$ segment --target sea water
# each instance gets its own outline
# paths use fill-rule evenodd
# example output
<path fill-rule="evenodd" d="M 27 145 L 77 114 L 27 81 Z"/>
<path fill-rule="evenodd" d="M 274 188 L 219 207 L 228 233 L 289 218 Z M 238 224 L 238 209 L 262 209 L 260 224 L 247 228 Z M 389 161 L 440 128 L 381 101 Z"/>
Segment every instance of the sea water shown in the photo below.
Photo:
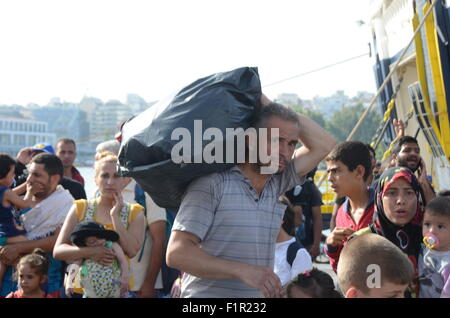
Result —
<path fill-rule="evenodd" d="M 85 191 L 88 199 L 94 197 L 97 188 L 95 184 L 94 178 L 95 176 L 95 172 L 93 167 L 77 167 L 77 168 L 84 179 L 85 183 Z"/>

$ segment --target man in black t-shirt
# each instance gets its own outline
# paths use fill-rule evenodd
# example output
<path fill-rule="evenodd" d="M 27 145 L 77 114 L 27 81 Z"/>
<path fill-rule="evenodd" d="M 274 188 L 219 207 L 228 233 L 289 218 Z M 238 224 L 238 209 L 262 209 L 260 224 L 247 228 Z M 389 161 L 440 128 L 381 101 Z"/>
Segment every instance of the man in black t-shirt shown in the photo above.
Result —
<path fill-rule="evenodd" d="M 307 174 L 305 183 L 286 192 L 286 195 L 294 207 L 297 213 L 300 212 L 302 220 L 301 225 L 297 223 L 296 226 L 298 226 L 296 233 L 296 237 L 300 242 L 308 251 L 314 260 L 320 253 L 320 244 L 323 224 L 321 211 L 322 199 L 322 195 L 318 188 L 314 183 L 314 176 L 317 169 L 315 169 Z M 302 189 L 299 191 L 299 186 Z"/>

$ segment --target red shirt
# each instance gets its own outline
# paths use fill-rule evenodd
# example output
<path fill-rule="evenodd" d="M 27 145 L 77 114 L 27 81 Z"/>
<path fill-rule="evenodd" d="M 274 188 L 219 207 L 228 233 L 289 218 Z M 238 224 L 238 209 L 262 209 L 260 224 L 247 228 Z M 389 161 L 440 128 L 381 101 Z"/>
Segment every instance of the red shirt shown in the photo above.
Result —
<path fill-rule="evenodd" d="M 17 291 L 9 293 L 5 298 L 28 298 L 23 296 L 23 291 L 21 290 L 17 290 Z M 44 294 L 44 297 L 42 298 L 57 298 L 59 297 L 53 294 Z"/>
<path fill-rule="evenodd" d="M 74 167 L 72 166 L 71 172 L 72 174 L 72 179 L 79 182 L 84 186 L 84 179 L 81 175 L 79 171 Z"/>
<path fill-rule="evenodd" d="M 373 217 L 375 209 L 374 200 L 374 190 L 371 188 L 370 190 L 369 201 L 362 216 L 357 225 L 354 221 L 349 210 L 349 205 L 350 203 L 348 197 L 346 200 L 339 208 L 337 212 L 336 219 L 336 227 L 342 227 L 349 228 L 355 231 L 368 227 L 373 221 Z M 330 264 L 336 273 L 340 254 L 344 245 L 347 243 L 345 241 L 344 244 L 338 247 L 328 246 L 327 244 L 325 251 L 330 260 Z"/>

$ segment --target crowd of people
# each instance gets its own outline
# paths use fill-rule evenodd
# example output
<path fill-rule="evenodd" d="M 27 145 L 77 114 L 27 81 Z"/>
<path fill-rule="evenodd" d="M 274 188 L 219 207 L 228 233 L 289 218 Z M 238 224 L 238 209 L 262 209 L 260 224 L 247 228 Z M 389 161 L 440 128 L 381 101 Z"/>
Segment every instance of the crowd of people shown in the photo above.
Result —
<path fill-rule="evenodd" d="M 94 164 L 96 195 L 88 198 L 84 189 L 85 179 L 75 167 L 76 142 L 68 138 L 60 139 L 55 145 L 39 144 L 22 149 L 15 158 L 0 153 L 0 296 L 8 298 L 36 298 L 217 297 L 221 298 L 274 297 L 303 298 L 378 297 L 450 297 L 450 196 L 448 191 L 435 192 L 427 176 L 427 170 L 416 138 L 404 135 L 403 122 L 394 121 L 399 138 L 391 156 L 383 162 L 377 161 L 375 151 L 368 145 L 355 140 L 339 143 L 314 121 L 284 106 L 270 101 L 262 95 L 263 108 L 252 125 L 256 128 L 278 128 L 278 170 L 272 174 L 262 173 L 261 168 L 272 163 L 240 163 L 226 170 L 200 177 L 190 183 L 176 212 L 159 207 L 132 178 L 120 176 L 117 169 L 120 140 L 111 140 L 98 145 Z M 315 258 L 321 254 L 322 231 L 321 194 L 314 182 L 314 175 L 321 160 L 326 161 L 328 180 L 337 198 L 324 250 L 338 281 L 314 266 Z"/>

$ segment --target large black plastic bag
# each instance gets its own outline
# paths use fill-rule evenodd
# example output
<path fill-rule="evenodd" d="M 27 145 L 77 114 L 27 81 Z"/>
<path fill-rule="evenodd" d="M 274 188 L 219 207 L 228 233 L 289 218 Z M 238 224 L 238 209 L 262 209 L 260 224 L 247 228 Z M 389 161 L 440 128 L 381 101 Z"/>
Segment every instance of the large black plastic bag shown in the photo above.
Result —
<path fill-rule="evenodd" d="M 122 130 L 122 141 L 119 156 L 120 171 L 121 175 L 133 177 L 152 198 L 157 205 L 176 211 L 181 203 L 182 196 L 188 185 L 192 180 L 200 176 L 229 168 L 234 164 L 225 161 L 226 153 L 224 146 L 224 163 L 194 163 L 194 157 L 198 159 L 203 153 L 194 148 L 194 141 L 191 142 L 191 163 L 174 163 L 171 158 L 172 147 L 181 141 L 171 139 L 172 131 L 176 128 L 185 127 L 194 136 L 194 120 L 202 120 L 203 133 L 209 127 L 217 127 L 223 133 L 223 140 L 213 139 L 214 141 L 225 145 L 226 140 L 226 128 L 233 128 L 242 127 L 244 130 L 250 126 L 253 116 L 259 105 L 259 100 L 261 96 L 261 86 L 257 68 L 244 67 L 229 72 L 217 73 L 198 80 L 182 89 L 168 99 L 159 102 L 125 124 Z M 212 141 L 203 139 L 201 149 Z"/>

